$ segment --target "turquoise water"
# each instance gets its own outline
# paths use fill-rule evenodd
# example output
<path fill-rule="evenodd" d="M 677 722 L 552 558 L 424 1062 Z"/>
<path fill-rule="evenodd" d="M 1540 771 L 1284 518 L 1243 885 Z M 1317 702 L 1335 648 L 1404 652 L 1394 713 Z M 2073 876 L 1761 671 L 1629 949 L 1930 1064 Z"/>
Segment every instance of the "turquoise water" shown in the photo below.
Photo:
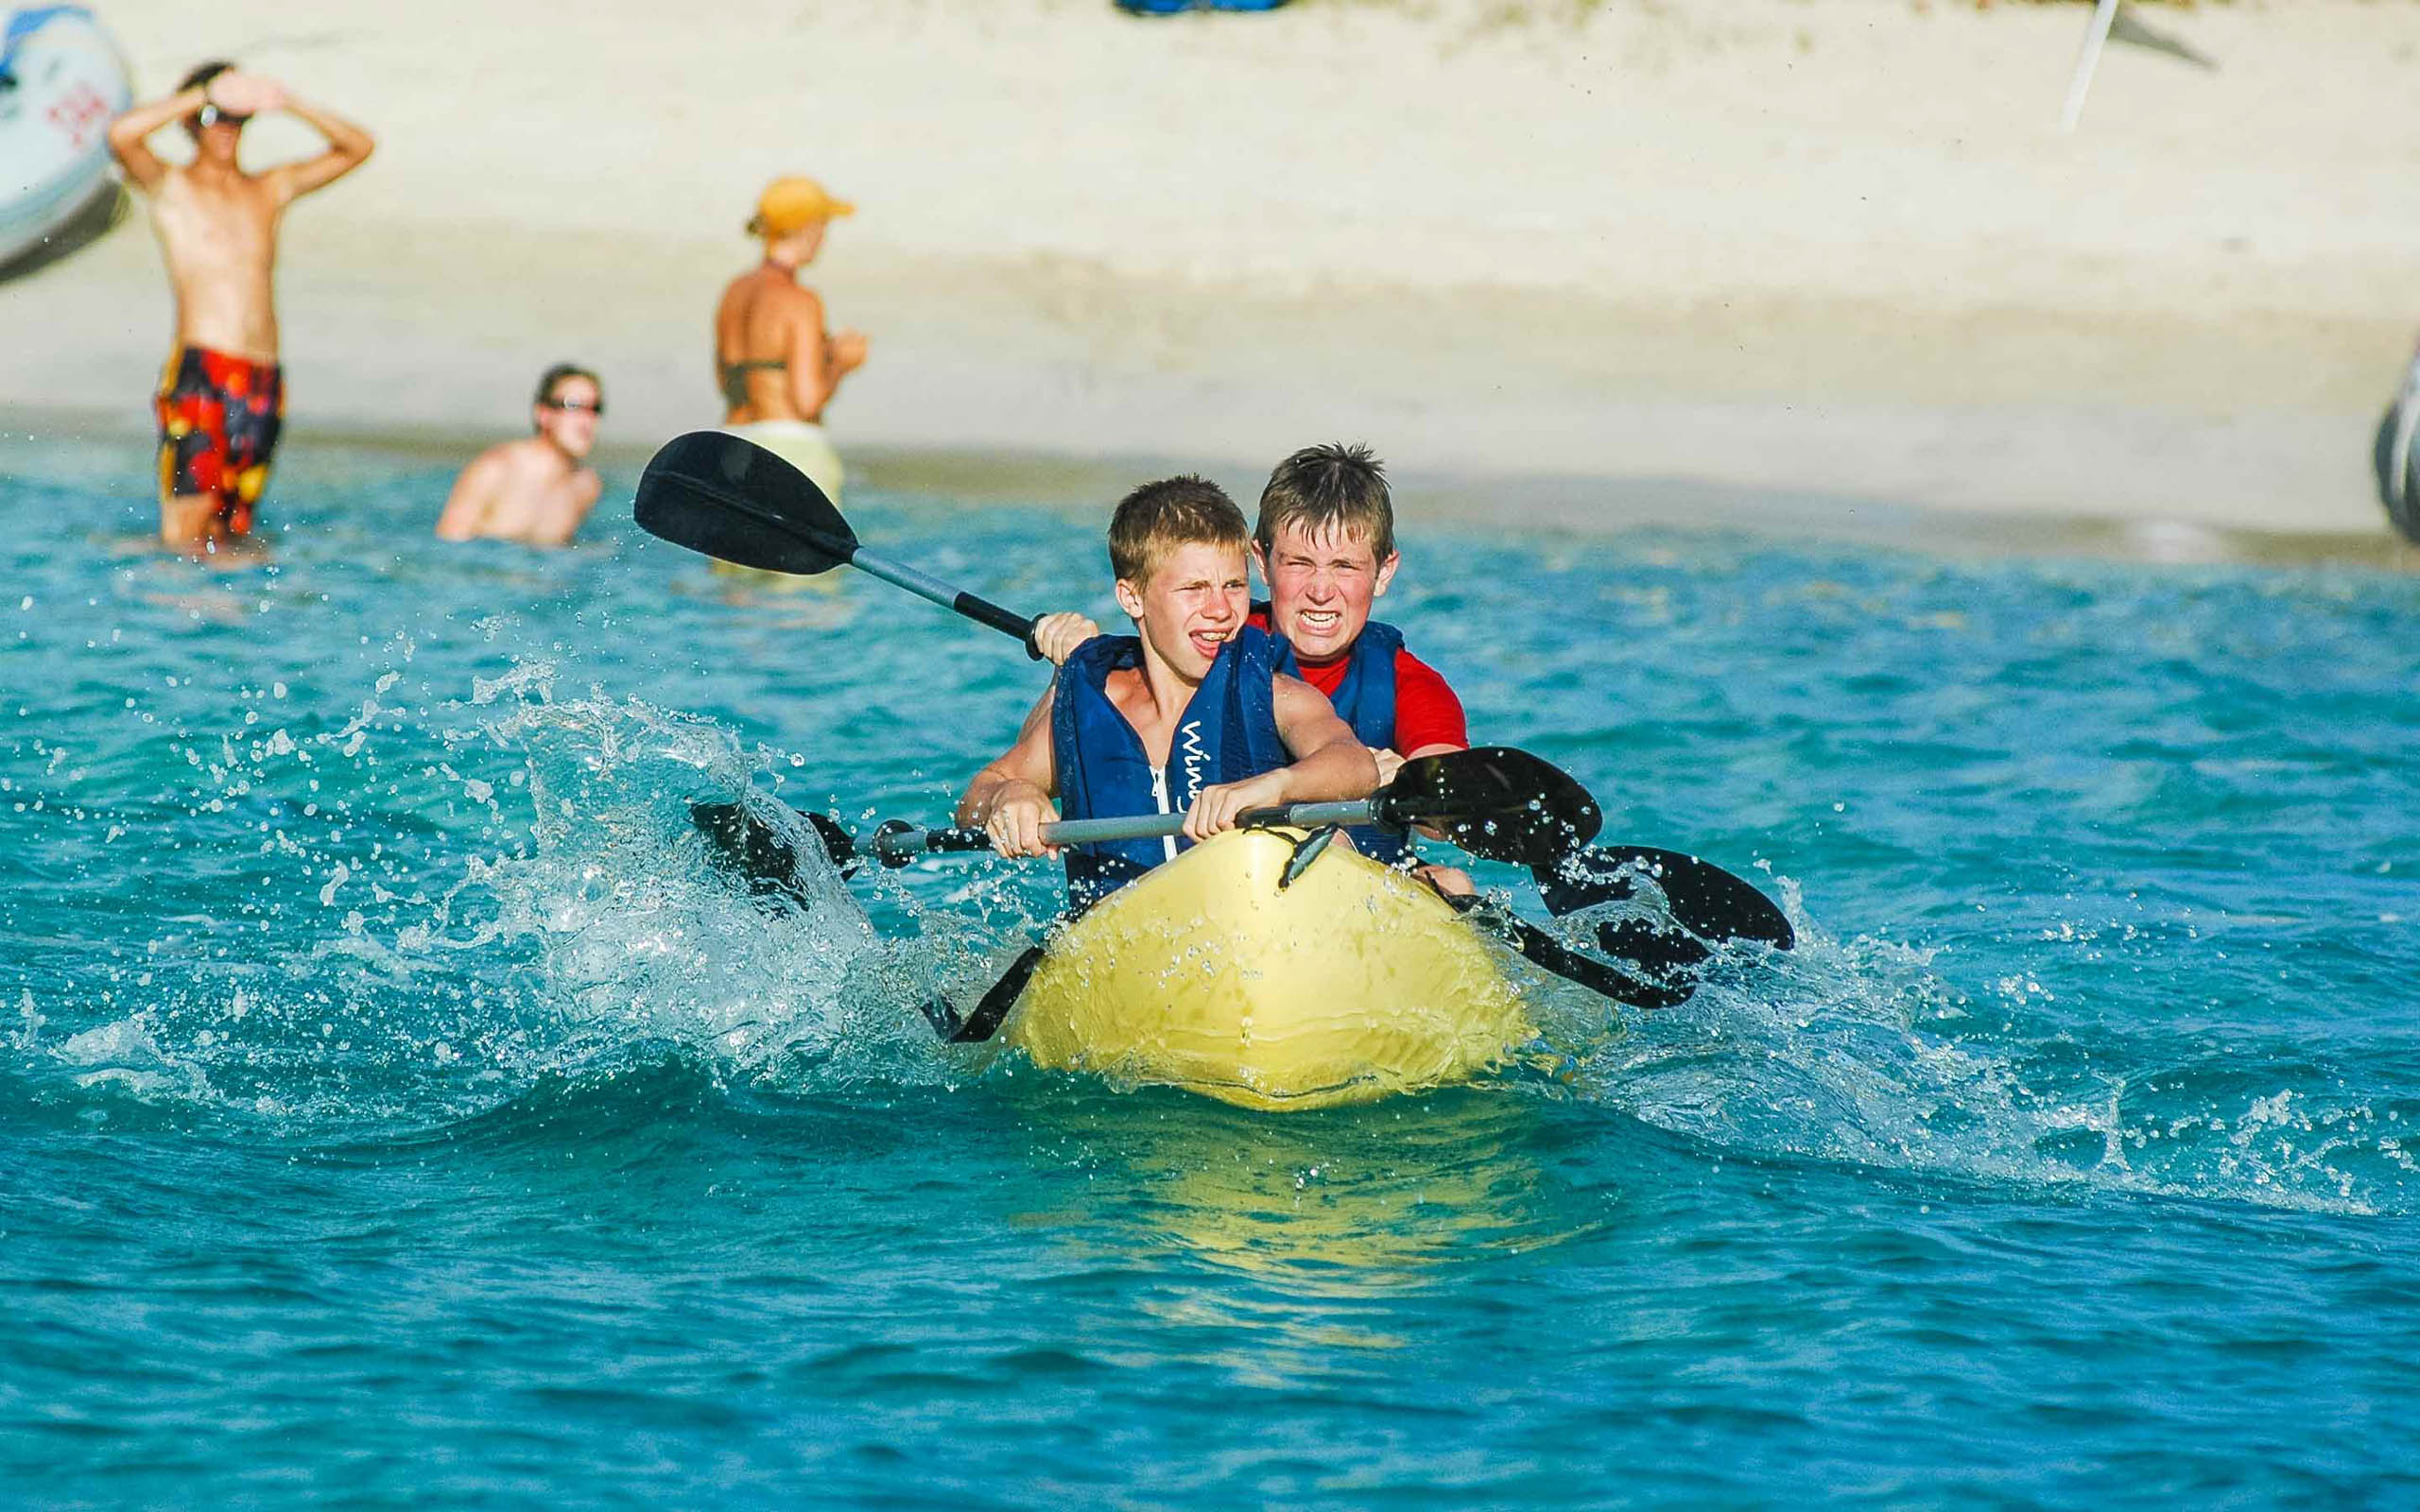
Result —
<path fill-rule="evenodd" d="M 1609 838 L 1700 850 L 1786 899 L 1805 943 L 1791 957 L 1729 962 L 1685 1007 L 1624 1022 L 1551 991 L 1538 1005 L 1559 1072 L 1290 1118 L 1035 1071 L 1006 1053 L 940 1049 L 911 1005 L 929 982 L 976 982 L 1051 904 L 1046 873 L 964 860 L 855 885 L 889 942 L 840 912 L 777 929 L 717 878 L 683 819 L 686 800 L 756 787 L 850 817 L 937 818 L 1039 686 L 1013 646 L 868 579 L 783 595 L 735 588 L 608 510 L 581 548 L 553 556 L 426 540 L 448 471 L 422 458 L 298 450 L 270 499 L 271 562 L 223 573 L 122 550 L 148 516 L 134 448 L 13 441 L 0 493 L 0 1500 L 39 1503 L 384 1502 L 1266 1504 L 2385 1505 L 2419 1496 L 2420 1125 L 2420 583 L 2356 571 L 1979 562 L 1668 530 L 1581 541 L 1420 527 L 1391 614 L 1467 695 L 1476 730 L 1566 765 L 1604 800 Z M 1013 606 L 1108 608 L 1089 517 L 866 490 L 850 510 L 870 541 Z"/>

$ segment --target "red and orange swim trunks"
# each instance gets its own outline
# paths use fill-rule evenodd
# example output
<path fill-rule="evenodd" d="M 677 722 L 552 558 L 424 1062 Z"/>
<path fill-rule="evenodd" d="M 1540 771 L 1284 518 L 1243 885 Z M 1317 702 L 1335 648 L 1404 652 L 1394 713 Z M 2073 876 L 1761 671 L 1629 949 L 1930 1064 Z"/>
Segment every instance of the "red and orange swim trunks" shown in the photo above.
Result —
<path fill-rule="evenodd" d="M 160 485 L 164 496 L 215 495 L 218 501 L 218 519 L 230 538 L 247 534 L 265 486 L 282 426 L 284 394 L 281 366 L 188 346 L 178 348 L 167 366 L 154 404 L 160 430 Z"/>

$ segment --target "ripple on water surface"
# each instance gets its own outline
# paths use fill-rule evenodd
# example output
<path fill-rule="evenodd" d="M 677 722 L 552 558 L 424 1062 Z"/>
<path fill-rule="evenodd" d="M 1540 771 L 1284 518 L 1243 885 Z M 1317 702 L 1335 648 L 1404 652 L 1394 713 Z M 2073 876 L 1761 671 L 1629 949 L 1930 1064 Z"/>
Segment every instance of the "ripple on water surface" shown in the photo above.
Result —
<path fill-rule="evenodd" d="M 1606 802 L 1608 836 L 1700 850 L 1787 901 L 1803 947 L 1724 961 L 1685 1007 L 1630 1017 L 1538 987 L 1542 1044 L 1494 1084 L 1281 1119 L 1034 1069 L 1008 1051 L 939 1047 L 914 1006 L 933 987 L 979 987 L 1052 907 L 1046 875 L 976 860 L 840 881 L 775 920 L 713 870 L 685 805 L 751 786 L 846 818 L 936 818 L 1040 688 L 1008 644 L 865 580 L 777 593 L 727 583 L 613 519 L 556 556 L 424 539 L 445 470 L 372 454 L 301 454 L 279 480 L 271 556 L 223 573 L 115 549 L 141 523 L 104 449 L 58 446 L 0 477 L 18 531 L 0 546 L 0 942 L 9 1049 L 0 1063 L 0 1279 L 18 1320 L 0 1343 L 0 1471 L 42 1499 L 282 1494 L 340 1475 L 368 1493 L 656 1499 L 813 1483 L 853 1500 L 1031 1486 L 1018 1497 L 1359 1502 L 1419 1488 L 1448 1502 L 2387 1499 L 2420 1472 L 2395 1408 L 2413 1351 L 2414 945 L 2420 589 L 2364 572 L 1982 562 L 1667 531 L 1577 542 L 1407 529 L 1413 552 L 1386 609 L 1468 696 L 1475 730 L 1566 765 Z M 1088 522 L 866 490 L 850 507 L 866 537 L 1004 603 L 1108 612 Z"/>

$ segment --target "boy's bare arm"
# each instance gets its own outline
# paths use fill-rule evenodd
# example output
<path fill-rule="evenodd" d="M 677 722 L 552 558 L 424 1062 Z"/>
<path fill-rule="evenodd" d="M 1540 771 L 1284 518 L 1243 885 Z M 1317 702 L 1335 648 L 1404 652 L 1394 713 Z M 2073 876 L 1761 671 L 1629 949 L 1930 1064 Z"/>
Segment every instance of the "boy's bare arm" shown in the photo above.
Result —
<path fill-rule="evenodd" d="M 1289 776 L 1282 802 L 1352 800 L 1369 796 L 1379 783 L 1374 760 L 1324 696 L 1300 679 L 1279 675 L 1272 686 L 1274 712 L 1281 737 L 1297 761 L 1279 774 Z"/>
<path fill-rule="evenodd" d="M 1040 838 L 1039 828 L 1055 816 L 1049 799 L 1057 789 L 1049 727 L 1054 690 L 1046 690 L 1025 719 L 1015 745 L 982 769 L 970 783 L 956 812 L 959 824 L 982 826 L 991 835 L 996 851 L 1005 856 L 1057 854 Z"/>

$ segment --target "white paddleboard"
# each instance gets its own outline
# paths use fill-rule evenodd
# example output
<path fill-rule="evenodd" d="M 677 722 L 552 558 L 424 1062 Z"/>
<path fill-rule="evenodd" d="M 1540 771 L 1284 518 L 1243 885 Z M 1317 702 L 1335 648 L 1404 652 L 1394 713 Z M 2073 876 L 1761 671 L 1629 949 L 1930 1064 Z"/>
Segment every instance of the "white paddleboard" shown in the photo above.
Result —
<path fill-rule="evenodd" d="M 39 250 L 49 237 L 75 220 L 99 198 L 115 193 L 107 137 L 108 126 L 132 103 L 127 70 L 116 46 L 90 10 L 80 6 L 37 6 L 0 10 L 0 69 L 11 82 L 0 81 L 0 268 Z"/>

